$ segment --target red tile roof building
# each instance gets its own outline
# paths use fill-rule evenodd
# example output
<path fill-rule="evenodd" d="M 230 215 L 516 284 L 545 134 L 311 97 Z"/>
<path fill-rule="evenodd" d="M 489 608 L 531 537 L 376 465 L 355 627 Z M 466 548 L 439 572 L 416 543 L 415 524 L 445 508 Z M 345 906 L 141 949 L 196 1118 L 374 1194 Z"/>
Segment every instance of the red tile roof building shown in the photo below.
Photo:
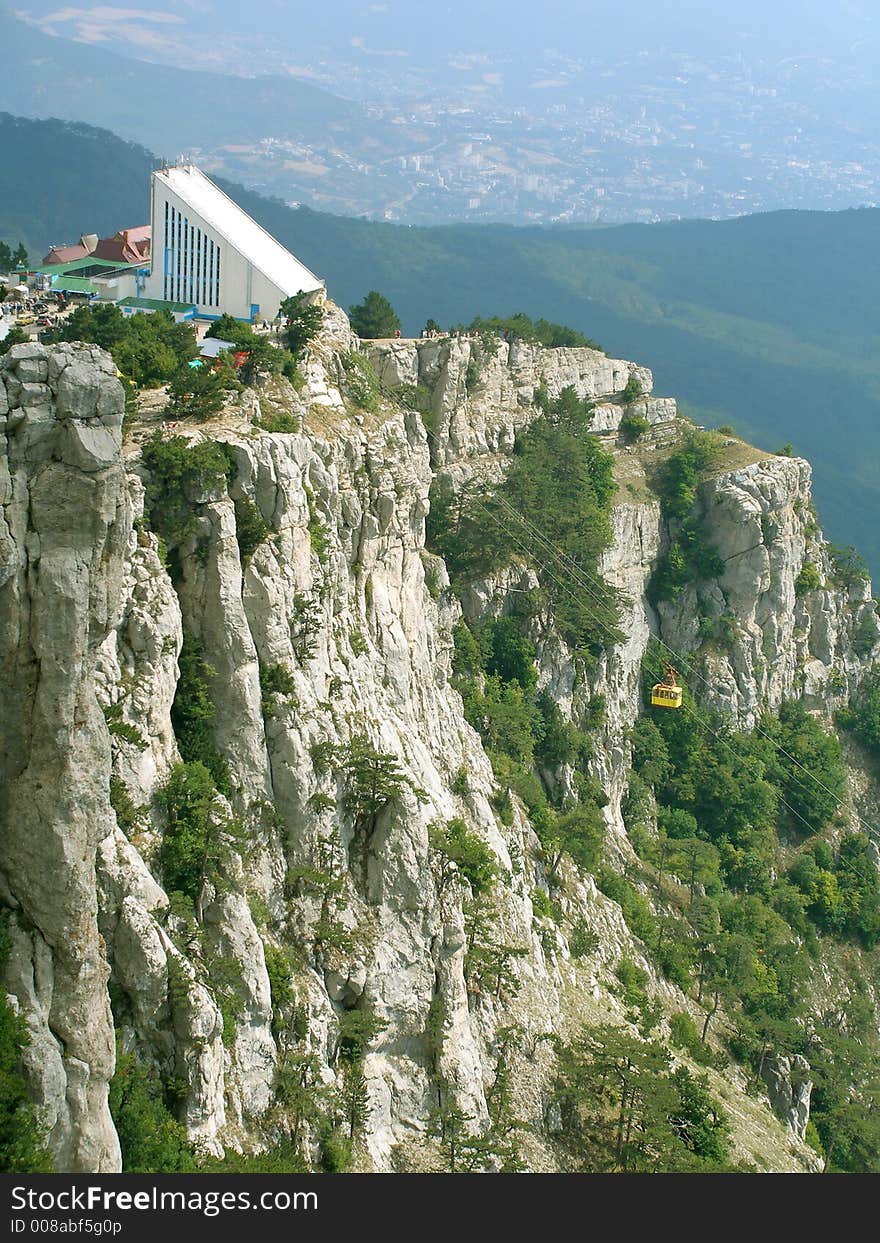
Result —
<path fill-rule="evenodd" d="M 95 235 L 83 235 L 77 244 L 65 246 L 54 246 L 42 262 L 42 267 L 68 263 L 91 256 L 120 263 L 149 263 L 151 246 L 151 225 L 145 225 L 118 231 L 113 237 L 100 239 Z"/>
<path fill-rule="evenodd" d="M 100 239 L 94 252 L 96 257 L 126 263 L 146 262 L 150 259 L 151 243 L 151 225 L 145 225 L 118 231 L 112 238 Z"/>
<path fill-rule="evenodd" d="M 68 263 L 87 257 L 93 254 L 99 242 L 97 235 L 83 235 L 78 243 L 72 245 L 58 246 L 53 246 L 48 254 L 42 261 L 43 266 Z"/>

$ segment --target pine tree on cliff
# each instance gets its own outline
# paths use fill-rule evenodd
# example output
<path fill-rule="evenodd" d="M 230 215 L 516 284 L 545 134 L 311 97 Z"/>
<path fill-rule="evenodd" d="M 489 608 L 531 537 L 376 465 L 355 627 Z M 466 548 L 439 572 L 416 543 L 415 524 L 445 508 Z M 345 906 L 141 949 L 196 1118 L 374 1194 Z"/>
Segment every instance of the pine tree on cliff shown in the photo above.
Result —
<path fill-rule="evenodd" d="M 369 292 L 362 303 L 349 307 L 349 315 L 352 329 L 362 339 L 392 338 L 401 330 L 401 321 L 388 300 L 381 294 L 374 290 Z"/>

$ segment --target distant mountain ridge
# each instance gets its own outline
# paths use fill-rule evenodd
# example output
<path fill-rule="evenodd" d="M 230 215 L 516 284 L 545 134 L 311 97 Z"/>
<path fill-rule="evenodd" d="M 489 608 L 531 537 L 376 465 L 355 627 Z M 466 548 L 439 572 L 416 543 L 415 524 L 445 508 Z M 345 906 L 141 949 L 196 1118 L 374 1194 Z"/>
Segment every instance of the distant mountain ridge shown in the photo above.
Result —
<path fill-rule="evenodd" d="M 293 209 L 236 186 L 224 186 L 240 204 L 327 281 L 331 295 L 345 306 L 377 287 L 392 300 L 409 332 L 418 333 L 429 315 L 444 324 L 518 311 L 570 324 L 598 340 L 614 355 L 637 357 L 654 369 L 658 391 L 674 393 L 697 421 L 728 424 L 772 450 L 789 441 L 814 463 L 816 495 L 827 530 L 839 543 L 856 543 L 878 573 L 880 556 L 880 313 L 875 293 L 880 275 L 880 211 L 872 209 L 835 213 L 779 212 L 722 222 L 694 221 L 667 225 L 553 229 L 474 226 L 410 228 Z M 147 150 L 89 126 L 0 117 L 0 239 L 24 239 L 34 252 L 89 231 L 106 233 L 147 219 L 152 156 Z"/>
<path fill-rule="evenodd" d="M 264 134 L 267 115 L 282 115 L 290 133 L 305 125 L 313 135 L 340 124 L 356 127 L 362 115 L 359 106 L 291 76 L 236 77 L 199 70 L 190 71 L 131 59 L 117 51 L 50 36 L 0 8 L 0 46 L 3 50 L 4 71 L 0 77 L 0 109 L 43 119 L 55 117 L 104 126 L 112 116 L 114 131 L 127 139 L 143 143 L 161 155 L 173 158 L 184 149 L 252 141 L 255 132 Z"/>

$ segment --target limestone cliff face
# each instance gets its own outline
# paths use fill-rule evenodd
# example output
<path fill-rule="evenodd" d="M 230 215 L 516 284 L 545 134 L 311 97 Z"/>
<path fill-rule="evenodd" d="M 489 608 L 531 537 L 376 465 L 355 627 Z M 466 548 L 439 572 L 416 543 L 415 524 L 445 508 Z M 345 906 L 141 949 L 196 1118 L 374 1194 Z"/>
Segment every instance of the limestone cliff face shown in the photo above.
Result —
<path fill-rule="evenodd" d="M 829 710 L 842 705 L 869 666 L 878 644 L 876 616 L 867 580 L 837 586 L 831 557 L 815 521 L 811 503 L 811 466 L 801 459 L 772 457 L 716 477 L 703 487 L 699 502 L 725 566 L 723 574 L 709 585 L 689 586 L 673 606 L 660 606 L 662 637 L 680 652 L 699 649 L 699 616 L 731 617 L 736 632 L 727 652 L 713 651 L 710 643 L 701 650 L 705 698 L 750 725 L 764 707 L 777 708 L 784 698 L 801 697 L 808 708 Z M 816 566 L 821 586 L 799 595 L 797 580 L 806 562 Z M 854 630 L 864 622 L 867 636 L 857 651 L 853 641 Z"/>
<path fill-rule="evenodd" d="M 675 418 L 676 406 L 674 399 L 652 397 L 653 380 L 650 370 L 588 348 L 564 348 L 549 350 L 528 342 L 495 340 L 490 344 L 471 337 L 366 343 L 367 353 L 384 385 L 392 390 L 402 385 L 428 389 L 436 434 L 431 446 L 434 465 L 460 477 L 478 464 L 483 471 L 492 472 L 493 460 L 512 453 L 516 431 L 534 417 L 534 394 L 542 385 L 553 399 L 566 387 L 574 388 L 578 396 L 596 402 L 592 427 L 597 431 L 616 432 L 624 411 L 622 395 L 632 379 L 643 394 L 629 405 L 629 410 L 655 424 Z"/>
<path fill-rule="evenodd" d="M 0 593 L 2 725 L 0 876 L 15 943 L 4 983 L 33 1032 L 28 1069 L 60 1169 L 118 1169 L 119 1151 L 105 1099 L 114 1061 L 114 1021 L 124 1047 L 176 1084 L 189 1137 L 208 1151 L 264 1149 L 291 1131 L 278 1075 L 292 1055 L 313 1054 L 324 1084 L 338 1079 L 339 1017 L 368 1003 L 380 1023 L 364 1065 L 369 1098 L 365 1168 L 392 1169 L 397 1147 L 418 1165 L 440 1073 L 462 1108 L 485 1119 L 503 1028 L 523 1029 L 516 1061 L 521 1115 L 543 1128 L 549 1048 L 541 1036 L 624 1013 L 607 984 L 622 954 L 652 969 L 616 907 L 587 876 L 570 878 L 565 915 L 598 934 L 597 951 L 574 959 L 564 930 L 536 913 L 531 896 L 546 884 L 538 844 L 519 805 L 505 824 L 494 811 L 492 768 L 450 682 L 453 625 L 459 616 L 503 610 L 527 571 L 510 570 L 454 601 L 441 563 L 423 550 L 431 476 L 500 472 L 541 382 L 553 396 L 569 383 L 599 403 L 600 429 L 614 435 L 630 375 L 650 394 L 650 372 L 587 350 L 546 351 L 505 342 L 491 355 L 477 341 L 393 342 L 369 350 L 385 386 L 420 385 L 430 390 L 436 433 L 431 441 L 418 415 L 387 400 L 371 412 L 352 404 L 343 357 L 355 344 L 344 316 L 332 308 L 299 394 L 283 381 L 235 401 L 220 421 L 176 433 L 225 442 L 235 463 L 234 481 L 189 497 L 195 521 L 172 585 L 156 536 L 143 524 L 144 484 L 137 429 L 121 453 L 122 392 L 109 357 L 88 347 L 15 346 L 0 365 Z M 796 459 L 768 458 L 718 476 L 700 494 L 726 568 L 700 607 L 736 617 L 736 639 L 724 654 L 705 648 L 698 659 L 717 701 L 747 720 L 764 704 L 801 692 L 819 709 L 839 703 L 864 670 L 850 635 L 871 596 L 867 588 L 795 596 L 795 580 L 807 558 L 830 580 L 830 567 L 809 513 L 809 467 Z M 644 486 L 645 455 L 673 434 L 674 403 L 644 395 L 631 404 L 657 427 L 647 449 L 619 451 L 623 487 L 603 572 L 627 594 L 626 638 L 584 679 L 559 638 L 539 636 L 540 678 L 566 714 L 579 719 L 599 693 L 607 704 L 592 766 L 610 797 L 606 812 L 616 850 L 626 850 L 620 804 L 630 763 L 626 733 L 639 711 L 639 665 L 652 632 L 686 653 L 699 649 L 691 598 L 652 611 L 645 587 L 668 538 L 657 501 Z M 204 893 L 199 929 L 187 924 L 163 888 L 158 856 L 164 822 L 152 801 L 179 757 L 170 715 L 184 633 L 199 640 L 210 669 L 216 744 L 232 771 L 231 807 L 248 840 L 227 886 Z M 492 849 L 502 870 L 491 938 L 518 951 L 510 963 L 519 988 L 504 999 L 465 980 L 467 930 L 461 887 L 440 884 L 427 826 L 461 815 Z M 346 814 L 343 779 L 325 757 L 360 734 L 397 759 L 406 780 L 398 810 L 382 812 L 365 837 Z M 773 1169 L 807 1168 L 810 1155 L 734 1077 L 728 1085 L 736 1140 L 744 1156 L 761 1150 Z M 271 533 L 244 562 L 236 536 L 236 500 L 254 504 Z M 266 957 L 275 947 L 287 950 L 293 964 L 293 995 L 274 1013 Z M 303 421 L 299 433 L 266 433 L 253 420 L 280 406 Z M 111 778 L 127 793 L 138 814 L 124 832 L 108 801 Z M 673 1009 L 692 1004 L 653 974 L 651 990 Z M 538 1135 L 525 1145 L 530 1169 L 552 1168 Z M 284 669 L 283 691 L 268 694 L 259 671 Z M 308 878 L 329 869 L 335 878 L 332 898 Z"/>
<path fill-rule="evenodd" d="M 98 350 L 68 348 L 48 354 L 42 347 L 17 346 L 3 361 L 1 410 L 4 452 L 0 462 L 0 632 L 2 713 L 0 775 L 0 862 L 13 942 L 7 982 L 31 1029 L 28 1063 L 60 1167 L 75 1170 L 112 1170 L 118 1165 L 119 1148 L 106 1103 L 114 1061 L 113 1031 L 107 989 L 109 968 L 97 923 L 96 849 L 115 824 L 109 798 L 110 739 L 96 699 L 95 665 L 100 645 L 118 622 L 123 594 L 124 553 L 131 520 L 120 448 L 124 396 L 110 359 Z"/>

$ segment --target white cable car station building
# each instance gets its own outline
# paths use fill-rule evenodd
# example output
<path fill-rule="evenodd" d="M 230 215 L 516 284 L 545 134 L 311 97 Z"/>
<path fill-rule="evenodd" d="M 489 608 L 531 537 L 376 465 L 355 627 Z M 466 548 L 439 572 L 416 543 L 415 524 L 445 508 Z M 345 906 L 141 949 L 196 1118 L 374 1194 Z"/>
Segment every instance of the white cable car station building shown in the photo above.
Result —
<path fill-rule="evenodd" d="M 143 289 L 146 298 L 161 302 L 194 306 L 198 319 L 215 319 L 225 313 L 244 321 L 276 318 L 282 300 L 299 292 L 317 296 L 324 292 L 324 283 L 309 270 L 193 165 L 177 165 L 152 172 L 152 269 Z"/>

